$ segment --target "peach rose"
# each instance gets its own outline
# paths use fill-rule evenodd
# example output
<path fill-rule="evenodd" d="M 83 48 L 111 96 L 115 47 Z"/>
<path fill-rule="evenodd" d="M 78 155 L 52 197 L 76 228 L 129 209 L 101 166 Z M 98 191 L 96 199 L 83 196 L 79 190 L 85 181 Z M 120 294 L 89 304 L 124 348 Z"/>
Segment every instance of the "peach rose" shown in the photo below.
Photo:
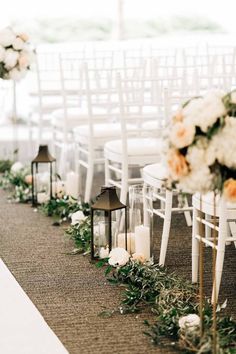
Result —
<path fill-rule="evenodd" d="M 184 156 L 177 150 L 172 149 L 169 153 L 168 156 L 167 161 L 171 176 L 173 179 L 178 180 L 185 176 L 189 173 L 189 170 L 187 162 Z"/>
<path fill-rule="evenodd" d="M 236 202 L 236 180 L 232 178 L 230 178 L 224 182 L 224 186 L 223 193 L 226 199 L 227 200 L 231 202 Z"/>
<path fill-rule="evenodd" d="M 24 69 L 28 67 L 30 63 L 29 64 L 29 59 L 27 55 L 23 54 L 22 53 L 19 57 L 18 61 L 20 69 Z"/>
<path fill-rule="evenodd" d="M 131 255 L 133 256 L 132 257 L 131 260 L 134 261 L 138 262 L 142 264 L 144 263 L 146 259 L 145 258 L 143 254 L 139 253 L 135 253 Z"/>
<path fill-rule="evenodd" d="M 22 33 L 18 34 L 18 36 L 21 40 L 22 38 L 22 41 L 27 42 L 29 40 L 29 36 L 25 33 Z"/>
<path fill-rule="evenodd" d="M 180 149 L 188 146 L 193 142 L 195 134 L 195 126 L 181 122 L 176 122 L 178 123 L 174 124 L 171 130 L 170 135 L 170 140 L 172 144 L 176 147 Z"/>
<path fill-rule="evenodd" d="M 30 185 L 32 184 L 32 178 L 33 180 L 32 175 L 26 175 L 25 178 L 25 182 Z"/>
<path fill-rule="evenodd" d="M 173 117 L 172 119 L 173 123 L 182 122 L 184 117 L 183 116 L 182 111 L 178 111 Z"/>

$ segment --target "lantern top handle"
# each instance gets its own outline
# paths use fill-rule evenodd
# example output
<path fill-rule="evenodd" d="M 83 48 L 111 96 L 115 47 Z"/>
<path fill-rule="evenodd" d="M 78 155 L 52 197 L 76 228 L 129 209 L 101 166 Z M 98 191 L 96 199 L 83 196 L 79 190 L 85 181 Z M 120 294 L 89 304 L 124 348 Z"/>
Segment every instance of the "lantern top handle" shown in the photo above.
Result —
<path fill-rule="evenodd" d="M 124 208 L 127 206 L 120 202 L 120 201 L 116 193 L 116 187 L 114 186 L 102 186 L 101 188 L 101 192 L 98 196 L 96 201 L 95 202 L 91 207 L 92 209 L 108 211 L 112 211 Z"/>
<path fill-rule="evenodd" d="M 39 148 L 37 156 L 33 159 L 32 163 L 50 163 L 56 161 L 56 160 L 50 153 L 47 145 L 40 145 Z"/>

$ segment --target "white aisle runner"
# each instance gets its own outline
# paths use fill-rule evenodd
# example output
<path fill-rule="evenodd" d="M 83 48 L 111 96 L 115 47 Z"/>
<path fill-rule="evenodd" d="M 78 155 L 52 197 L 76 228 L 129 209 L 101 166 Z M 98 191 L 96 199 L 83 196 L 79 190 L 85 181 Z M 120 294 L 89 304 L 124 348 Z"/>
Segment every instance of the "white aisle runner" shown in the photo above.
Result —
<path fill-rule="evenodd" d="M 40 313 L 20 286 L 1 259 L 0 260 L 0 354 L 68 354 L 68 352 L 47 324 Z"/>

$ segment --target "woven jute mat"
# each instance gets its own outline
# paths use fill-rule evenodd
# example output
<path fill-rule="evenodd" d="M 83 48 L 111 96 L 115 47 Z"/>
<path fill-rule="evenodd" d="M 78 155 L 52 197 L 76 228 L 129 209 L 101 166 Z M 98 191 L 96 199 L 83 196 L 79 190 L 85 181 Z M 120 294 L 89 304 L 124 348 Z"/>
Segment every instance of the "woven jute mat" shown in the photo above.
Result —
<path fill-rule="evenodd" d="M 143 322 L 145 318 L 149 320 L 153 318 L 149 313 L 126 315 L 115 314 L 110 318 L 104 318 L 97 316 L 101 311 L 117 307 L 121 299 L 121 289 L 107 283 L 102 270 L 97 269 L 94 265 L 89 262 L 89 257 L 84 257 L 80 255 L 70 255 L 69 251 L 73 250 L 73 244 L 65 238 L 63 227 L 52 226 L 52 220 L 35 211 L 28 205 L 9 203 L 5 192 L 0 191 L 0 256 L 56 334 L 71 354 L 96 353 L 112 354 L 133 353 L 174 353 L 168 349 L 154 347 L 143 333 L 145 329 Z M 177 215 L 173 219 L 169 244 L 167 253 L 166 264 L 171 272 L 173 270 L 191 280 L 191 228 L 188 228 L 182 215 Z M 236 264 L 236 250 L 232 245 L 227 247 L 221 289 L 220 300 L 228 299 L 228 310 L 230 314 L 236 315 L 236 288 L 235 284 Z M 205 249 L 205 279 L 207 292 L 210 293 L 211 285 L 211 250 Z M 155 223 L 155 254 L 158 258 L 161 230 L 161 223 Z"/>

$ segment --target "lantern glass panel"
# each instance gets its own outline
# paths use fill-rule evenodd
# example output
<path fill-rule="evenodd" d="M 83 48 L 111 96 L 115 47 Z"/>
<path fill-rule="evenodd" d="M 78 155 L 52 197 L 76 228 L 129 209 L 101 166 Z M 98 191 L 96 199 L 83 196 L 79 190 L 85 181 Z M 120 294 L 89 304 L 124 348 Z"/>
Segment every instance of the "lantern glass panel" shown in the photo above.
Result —
<path fill-rule="evenodd" d="M 93 225 L 94 229 L 93 228 L 94 240 L 94 257 L 105 258 L 109 255 L 109 250 L 115 247 L 115 242 L 117 231 L 117 222 L 116 218 L 117 212 L 115 211 L 110 212 L 106 211 L 94 210 L 94 221 Z"/>

